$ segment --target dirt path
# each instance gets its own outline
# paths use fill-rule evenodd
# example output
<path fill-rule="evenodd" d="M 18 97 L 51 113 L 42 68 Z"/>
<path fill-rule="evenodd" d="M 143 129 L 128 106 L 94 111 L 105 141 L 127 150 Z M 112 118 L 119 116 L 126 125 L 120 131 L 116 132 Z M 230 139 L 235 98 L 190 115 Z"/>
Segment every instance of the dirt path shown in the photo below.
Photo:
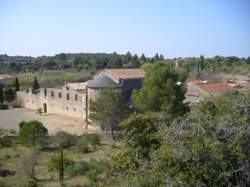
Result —
<path fill-rule="evenodd" d="M 66 131 L 75 134 L 79 135 L 85 132 L 85 123 L 83 120 L 75 118 L 64 116 L 52 114 L 44 114 L 40 115 L 33 111 L 21 108 L 15 108 L 17 109 L 4 110 L 0 110 L 0 128 L 11 129 L 17 130 L 18 132 L 18 123 L 22 121 L 37 120 L 41 121 L 48 130 L 50 135 L 54 134 L 59 131 Z M 95 127 L 91 126 L 88 127 L 88 132 L 95 132 L 99 130 Z"/>

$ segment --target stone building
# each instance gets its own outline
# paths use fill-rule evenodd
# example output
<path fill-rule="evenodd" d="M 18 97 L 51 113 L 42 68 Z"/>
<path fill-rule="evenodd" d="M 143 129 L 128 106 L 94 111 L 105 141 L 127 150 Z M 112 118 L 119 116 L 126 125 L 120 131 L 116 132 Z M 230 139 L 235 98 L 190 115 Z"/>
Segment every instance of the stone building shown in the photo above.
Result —
<path fill-rule="evenodd" d="M 129 102 L 133 90 L 137 90 L 141 88 L 143 82 L 144 76 L 144 72 L 140 69 L 105 69 L 91 79 L 85 82 L 77 83 L 69 83 L 65 85 L 62 89 L 50 88 L 41 88 L 38 92 L 33 92 L 31 89 L 24 91 L 17 92 L 17 101 L 19 105 L 25 108 L 36 110 L 41 109 L 45 113 L 51 113 L 63 115 L 80 118 L 80 119 L 87 120 L 89 105 L 90 101 L 95 99 L 99 96 L 103 89 L 108 88 L 118 88 L 122 89 L 124 95 Z"/>
<path fill-rule="evenodd" d="M 4 84 L 8 82 L 12 81 L 16 78 L 12 76 L 13 75 L 7 74 L 0 74 L 0 84 Z"/>
<path fill-rule="evenodd" d="M 234 88 L 227 83 L 223 82 L 215 82 L 197 81 L 192 81 L 187 84 L 187 89 L 185 102 L 191 103 L 195 103 L 200 101 L 205 98 L 221 95 L 221 94 L 232 91 L 233 89 Z"/>

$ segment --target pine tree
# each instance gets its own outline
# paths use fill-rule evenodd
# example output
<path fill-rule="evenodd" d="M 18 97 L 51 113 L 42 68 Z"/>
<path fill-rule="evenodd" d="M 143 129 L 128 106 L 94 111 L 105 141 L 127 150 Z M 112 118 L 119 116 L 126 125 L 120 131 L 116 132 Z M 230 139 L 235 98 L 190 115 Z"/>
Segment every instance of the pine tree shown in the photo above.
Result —
<path fill-rule="evenodd" d="M 4 100 L 3 93 L 3 86 L 4 85 L 0 84 L 0 103 L 2 104 Z"/>
<path fill-rule="evenodd" d="M 15 83 L 15 89 L 16 93 L 18 91 L 20 91 L 19 85 L 19 81 L 17 77 L 16 76 Z"/>
<path fill-rule="evenodd" d="M 38 90 L 40 88 L 37 78 L 35 77 L 33 81 L 32 88 L 33 92 L 35 90 Z"/>

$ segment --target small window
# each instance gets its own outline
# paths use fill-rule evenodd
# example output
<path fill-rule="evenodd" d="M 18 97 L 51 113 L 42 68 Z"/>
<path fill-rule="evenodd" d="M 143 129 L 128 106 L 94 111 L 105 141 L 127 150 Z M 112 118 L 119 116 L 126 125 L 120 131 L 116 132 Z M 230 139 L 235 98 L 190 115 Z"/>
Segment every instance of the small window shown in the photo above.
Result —
<path fill-rule="evenodd" d="M 76 109 L 74 107 L 74 112 L 76 112 Z"/>
<path fill-rule="evenodd" d="M 44 96 L 47 96 L 47 89 L 44 89 Z"/>
<path fill-rule="evenodd" d="M 51 91 L 51 97 L 54 97 L 54 93 L 55 92 Z"/>
<path fill-rule="evenodd" d="M 78 95 L 76 93 L 75 98 L 76 102 L 78 99 Z"/>
<path fill-rule="evenodd" d="M 62 97 L 62 93 L 60 92 L 59 91 L 58 97 L 61 98 Z"/>
<path fill-rule="evenodd" d="M 66 109 L 68 110 L 68 106 Z"/>
<path fill-rule="evenodd" d="M 68 92 L 66 96 L 67 100 L 70 100 L 70 96 Z"/>

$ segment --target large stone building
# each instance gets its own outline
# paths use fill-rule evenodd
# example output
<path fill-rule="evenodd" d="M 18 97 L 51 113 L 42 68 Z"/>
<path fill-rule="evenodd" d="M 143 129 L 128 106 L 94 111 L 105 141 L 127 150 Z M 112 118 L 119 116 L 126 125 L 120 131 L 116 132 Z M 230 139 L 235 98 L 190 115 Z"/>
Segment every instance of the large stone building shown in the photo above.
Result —
<path fill-rule="evenodd" d="M 121 88 L 125 97 L 129 101 L 131 94 L 133 90 L 137 90 L 141 88 L 144 77 L 144 72 L 140 69 L 105 69 L 98 74 L 91 80 L 85 82 L 79 83 L 69 83 L 65 85 L 62 89 L 50 88 L 42 88 L 38 91 L 34 92 L 30 89 L 25 91 L 17 92 L 17 101 L 19 105 L 25 108 L 36 110 L 41 109 L 45 113 L 51 113 L 64 115 L 73 117 L 77 117 L 85 120 L 87 119 L 88 113 L 89 104 L 91 100 L 95 100 L 104 88 Z"/>

